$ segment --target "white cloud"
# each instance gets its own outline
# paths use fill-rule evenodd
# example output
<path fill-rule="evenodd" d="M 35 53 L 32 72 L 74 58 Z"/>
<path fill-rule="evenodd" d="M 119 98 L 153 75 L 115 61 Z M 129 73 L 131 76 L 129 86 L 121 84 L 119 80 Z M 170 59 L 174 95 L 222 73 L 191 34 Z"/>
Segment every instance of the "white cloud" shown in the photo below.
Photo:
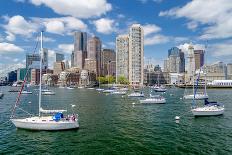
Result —
<path fill-rule="evenodd" d="M 193 28 L 195 29 L 198 25 L 196 24 L 200 24 L 205 26 L 202 34 L 200 37 L 202 39 L 215 39 L 228 38 L 232 37 L 232 28 L 231 30 L 232 24 L 232 5 L 231 0 L 206 0 L 208 1 L 200 0 L 193 0 L 186 4 L 185 6 L 181 7 L 174 8 L 167 11 L 160 12 L 159 16 L 173 16 L 177 18 L 181 18 L 183 17 L 189 19 L 191 24 L 187 24 L 188 28 L 192 29 Z"/>
<path fill-rule="evenodd" d="M 161 30 L 162 29 L 158 26 L 154 24 L 147 24 L 142 26 L 144 31 L 144 35 L 145 37 L 153 33 L 160 32 Z"/>
<path fill-rule="evenodd" d="M 170 41 L 170 38 L 166 36 L 158 34 L 151 37 L 146 37 L 144 41 L 144 44 L 147 45 L 152 45 L 166 43 Z"/>
<path fill-rule="evenodd" d="M 10 41 L 14 41 L 15 39 L 15 35 L 9 32 L 5 32 L 7 33 L 6 40 Z"/>
<path fill-rule="evenodd" d="M 62 15 L 69 15 L 80 18 L 86 18 L 98 16 L 105 14 L 113 8 L 109 2 L 108 4 L 106 0 L 63 0 L 30 0 L 31 3 L 37 6 L 44 5 L 50 8 L 55 12 Z"/>
<path fill-rule="evenodd" d="M 70 54 L 71 54 L 71 53 L 74 49 L 74 45 L 72 44 L 59 44 L 58 47 L 58 49 L 65 53 Z"/>
<path fill-rule="evenodd" d="M 3 42 L 1 43 L 0 44 L 0 53 L 2 54 L 17 53 L 22 52 L 25 50 L 15 45 L 10 43 Z"/>
<path fill-rule="evenodd" d="M 28 37 L 32 36 L 32 34 L 38 31 L 39 27 L 38 25 L 30 21 L 27 21 L 24 19 L 25 18 L 19 15 L 15 15 L 17 16 L 14 16 L 10 18 L 9 19 L 7 25 L 4 25 L 4 29 L 5 28 L 7 32 L 6 32 L 9 36 L 9 34 L 20 35 Z M 7 38 L 12 40 L 12 36 L 10 36 Z"/>
<path fill-rule="evenodd" d="M 223 56 L 230 57 L 231 59 L 232 55 L 232 46 L 231 42 L 224 42 L 226 43 L 221 43 L 213 44 L 209 49 L 209 50 L 212 54 L 212 55 L 216 57 L 221 57 Z"/>
<path fill-rule="evenodd" d="M 178 46 L 176 46 L 180 49 L 186 54 L 188 53 L 188 50 L 190 43 L 183 43 L 185 44 L 181 44 Z M 196 50 L 205 50 L 205 45 L 201 44 L 190 44 L 193 45 L 195 51 Z"/>
<path fill-rule="evenodd" d="M 117 25 L 114 20 L 106 18 L 103 18 L 93 21 L 94 25 L 95 25 L 97 32 L 105 34 L 109 34 L 115 31 L 115 29 L 114 25 Z"/>
<path fill-rule="evenodd" d="M 32 18 L 33 21 L 38 24 L 42 22 L 45 27 L 47 32 L 58 34 L 64 35 L 69 34 L 70 34 L 74 31 L 78 30 L 85 31 L 87 30 L 87 25 L 82 21 L 76 18 L 72 17 L 68 17 L 52 18 L 34 18 L 36 17 Z"/>

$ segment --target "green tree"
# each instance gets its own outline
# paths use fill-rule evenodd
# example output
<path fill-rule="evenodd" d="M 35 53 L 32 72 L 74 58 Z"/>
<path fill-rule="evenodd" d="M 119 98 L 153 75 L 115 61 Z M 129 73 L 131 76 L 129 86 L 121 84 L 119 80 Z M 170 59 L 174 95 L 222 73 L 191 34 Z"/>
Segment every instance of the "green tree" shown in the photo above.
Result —
<path fill-rule="evenodd" d="M 121 84 L 125 84 L 128 85 L 129 83 L 128 79 L 123 76 L 119 76 L 118 78 L 118 82 Z"/>

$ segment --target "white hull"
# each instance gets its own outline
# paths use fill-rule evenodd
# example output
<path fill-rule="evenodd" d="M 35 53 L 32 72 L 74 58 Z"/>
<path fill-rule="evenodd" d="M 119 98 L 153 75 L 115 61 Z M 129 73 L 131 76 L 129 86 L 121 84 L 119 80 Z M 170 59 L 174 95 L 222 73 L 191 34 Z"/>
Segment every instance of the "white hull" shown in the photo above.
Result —
<path fill-rule="evenodd" d="M 210 106 L 206 106 L 204 107 L 199 107 L 191 110 L 194 116 L 213 116 L 222 115 L 224 112 L 224 107 Z"/>
<path fill-rule="evenodd" d="M 131 93 L 133 94 L 129 94 L 128 97 L 144 97 L 144 94 L 142 93 L 143 94 L 139 93 Z"/>
<path fill-rule="evenodd" d="M 30 117 L 32 118 L 18 119 L 11 119 L 12 123 L 18 128 L 32 130 L 44 130 L 48 131 L 65 130 L 75 129 L 79 128 L 79 124 L 78 121 L 74 121 L 70 120 L 71 121 L 61 120 L 57 122 L 53 120 L 52 121 L 52 117 L 39 117 Z"/>
<path fill-rule="evenodd" d="M 67 87 L 67 89 L 72 90 L 75 88 L 69 87 Z"/>
<path fill-rule="evenodd" d="M 0 99 L 5 95 L 2 93 L 0 93 Z"/>
<path fill-rule="evenodd" d="M 103 93 L 111 93 L 115 91 L 116 90 L 106 89 L 108 90 L 104 90 Z"/>
<path fill-rule="evenodd" d="M 104 89 L 98 88 L 95 90 L 100 91 L 104 91 Z"/>
<path fill-rule="evenodd" d="M 124 95 L 128 92 L 124 91 L 114 91 L 116 92 L 112 92 L 111 94 L 118 95 Z"/>
<path fill-rule="evenodd" d="M 42 95 L 55 95 L 55 92 L 42 92 Z"/>
<path fill-rule="evenodd" d="M 92 90 L 95 88 L 88 88 L 86 89 Z"/>
<path fill-rule="evenodd" d="M 155 92 L 166 92 L 167 89 L 159 88 L 158 89 L 154 89 Z"/>
<path fill-rule="evenodd" d="M 206 94 L 207 95 L 201 94 L 196 94 L 195 97 L 196 100 L 201 100 L 208 99 L 208 95 Z M 193 94 L 191 95 L 186 95 L 185 94 L 184 99 L 190 100 L 194 99 L 194 95 Z"/>
<path fill-rule="evenodd" d="M 32 92 L 26 91 L 22 91 L 21 94 L 32 94 Z"/>
<path fill-rule="evenodd" d="M 166 100 L 164 99 L 160 99 L 148 98 L 150 99 L 140 100 L 140 103 L 145 104 L 162 104 L 166 103 Z"/>

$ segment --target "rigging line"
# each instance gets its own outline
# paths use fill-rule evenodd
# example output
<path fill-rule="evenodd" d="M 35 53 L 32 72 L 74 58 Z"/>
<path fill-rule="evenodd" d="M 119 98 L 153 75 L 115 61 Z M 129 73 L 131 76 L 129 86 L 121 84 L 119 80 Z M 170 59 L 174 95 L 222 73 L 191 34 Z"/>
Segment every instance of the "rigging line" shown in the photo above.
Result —
<path fill-rule="evenodd" d="M 19 107 L 17 108 L 20 110 L 21 110 L 31 116 L 36 116 L 26 111 Z"/>
<path fill-rule="evenodd" d="M 12 110 L 11 117 L 12 119 L 14 116 L 15 110 L 16 108 L 19 104 L 21 94 L 27 79 L 27 77 L 29 73 L 30 68 L 29 66 L 25 75 L 23 83 L 19 92 L 14 106 Z M 39 39 L 38 35 L 39 37 L 39 33 L 37 36 L 37 39 L 33 53 L 34 55 L 36 51 L 36 50 L 38 46 Z"/>

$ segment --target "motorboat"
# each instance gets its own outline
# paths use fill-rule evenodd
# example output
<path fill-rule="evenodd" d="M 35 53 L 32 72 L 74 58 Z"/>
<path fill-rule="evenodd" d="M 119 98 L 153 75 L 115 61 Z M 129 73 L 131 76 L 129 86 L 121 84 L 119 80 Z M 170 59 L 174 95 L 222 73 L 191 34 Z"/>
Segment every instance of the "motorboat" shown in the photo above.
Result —
<path fill-rule="evenodd" d="M 72 87 L 66 87 L 67 89 L 71 90 L 75 89 Z"/>
<path fill-rule="evenodd" d="M 95 89 L 92 87 L 86 89 L 93 90 Z"/>

